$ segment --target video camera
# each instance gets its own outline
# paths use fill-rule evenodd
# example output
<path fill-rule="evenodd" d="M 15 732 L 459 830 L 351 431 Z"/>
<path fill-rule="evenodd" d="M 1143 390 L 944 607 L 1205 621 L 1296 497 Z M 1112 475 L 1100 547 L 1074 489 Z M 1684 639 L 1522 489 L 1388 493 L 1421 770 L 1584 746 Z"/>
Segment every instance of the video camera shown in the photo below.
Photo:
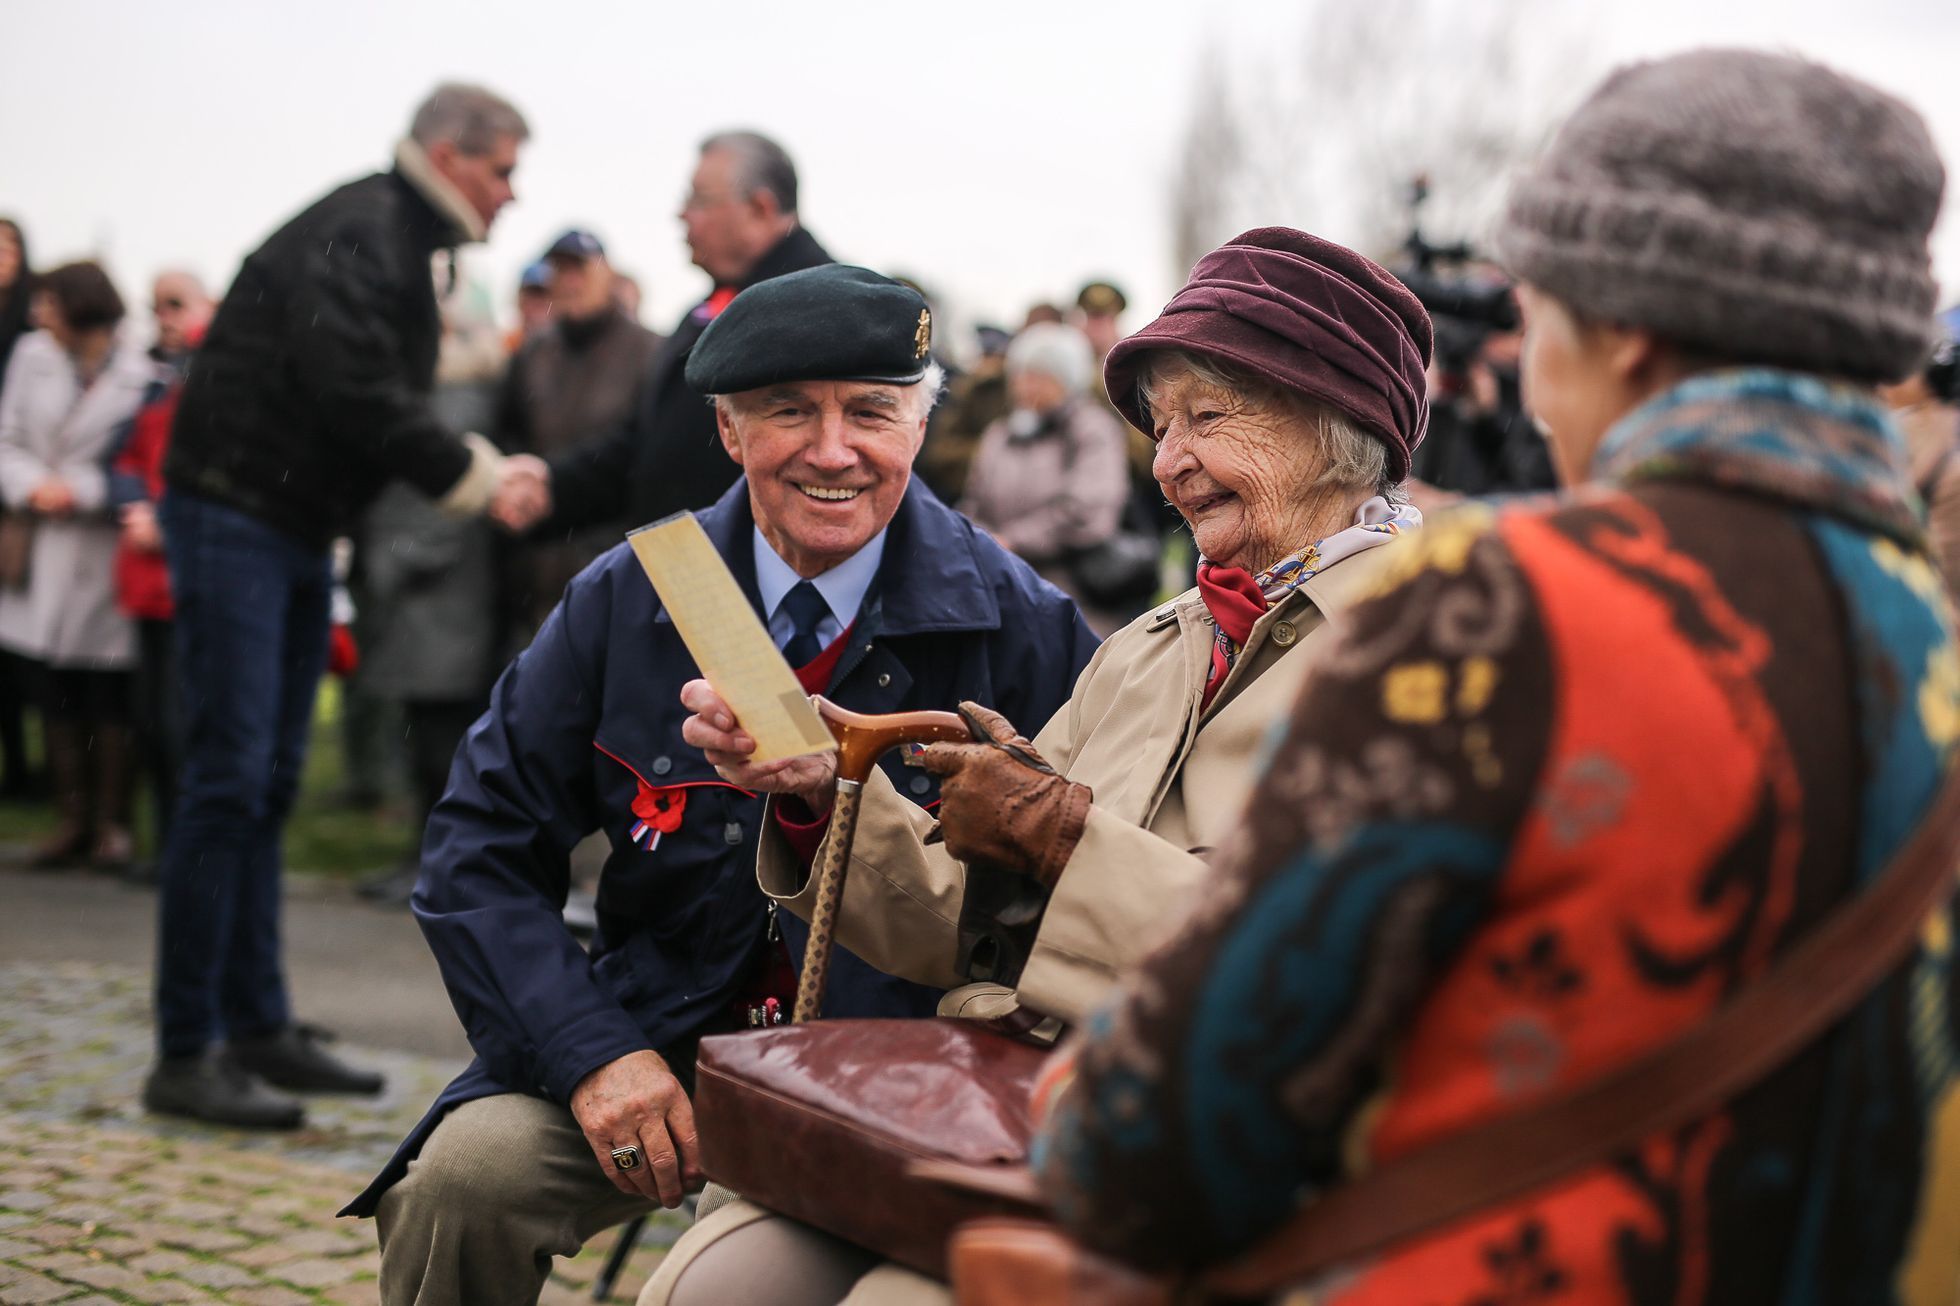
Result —
<path fill-rule="evenodd" d="M 1546 445 L 1525 413 L 1513 353 L 1498 356 L 1486 347 L 1493 336 L 1516 331 L 1521 323 L 1511 283 L 1493 269 L 1480 265 L 1470 244 L 1433 245 L 1423 234 L 1419 217 L 1428 195 L 1427 179 L 1418 175 L 1408 191 L 1410 223 L 1397 276 L 1431 313 L 1435 342 L 1430 405 L 1431 433 L 1412 461 L 1412 474 L 1434 487 L 1470 495 L 1535 491 L 1548 488 L 1556 481 Z"/>
<path fill-rule="evenodd" d="M 1425 239 L 1420 226 L 1421 209 L 1429 194 L 1427 178 L 1419 175 L 1409 185 L 1410 229 L 1402 245 L 1404 260 L 1394 273 L 1430 312 L 1435 330 L 1435 352 L 1438 371 L 1447 379 L 1461 377 L 1490 334 L 1515 330 L 1520 323 L 1511 285 L 1506 280 L 1444 271 L 1475 262 L 1477 254 L 1466 241 L 1441 246 Z"/>

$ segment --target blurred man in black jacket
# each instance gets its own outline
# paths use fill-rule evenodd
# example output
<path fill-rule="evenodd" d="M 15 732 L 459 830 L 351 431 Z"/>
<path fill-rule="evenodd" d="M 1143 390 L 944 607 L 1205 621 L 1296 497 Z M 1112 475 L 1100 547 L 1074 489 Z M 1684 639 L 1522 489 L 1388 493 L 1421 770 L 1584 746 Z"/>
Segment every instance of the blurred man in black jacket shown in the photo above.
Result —
<path fill-rule="evenodd" d="M 779 144 L 754 132 L 736 131 L 716 134 L 702 143 L 697 167 L 680 212 L 693 262 L 713 278 L 713 293 L 687 313 L 661 348 L 631 418 L 612 435 L 545 459 L 520 455 L 509 459 L 493 513 L 506 527 L 521 532 L 539 525 L 555 534 L 621 517 L 636 525 L 714 503 L 735 481 L 740 471 L 719 444 L 712 407 L 685 383 L 682 367 L 701 333 L 742 287 L 833 260 L 799 223 L 796 174 L 792 161 Z"/>
<path fill-rule="evenodd" d="M 326 660 L 332 583 L 328 548 L 391 480 L 403 479 L 455 514 L 483 512 L 499 479 L 502 458 L 484 437 L 450 431 L 429 407 L 442 325 L 432 270 L 438 253 L 482 238 L 512 193 L 511 176 L 528 129 L 519 112 L 489 91 L 455 84 L 440 86 L 418 110 L 392 169 L 339 187 L 274 233 L 242 266 L 191 369 L 175 421 L 160 512 L 177 608 L 175 635 L 189 735 L 177 810 L 162 863 L 157 993 L 160 1056 L 143 1094 L 149 1110 L 238 1125 L 298 1127 L 299 1102 L 274 1090 L 378 1092 L 382 1078 L 351 1068 L 320 1047 L 320 1032 L 291 1018 L 279 948 L 280 846 L 284 822 L 295 797 L 316 687 Z"/>

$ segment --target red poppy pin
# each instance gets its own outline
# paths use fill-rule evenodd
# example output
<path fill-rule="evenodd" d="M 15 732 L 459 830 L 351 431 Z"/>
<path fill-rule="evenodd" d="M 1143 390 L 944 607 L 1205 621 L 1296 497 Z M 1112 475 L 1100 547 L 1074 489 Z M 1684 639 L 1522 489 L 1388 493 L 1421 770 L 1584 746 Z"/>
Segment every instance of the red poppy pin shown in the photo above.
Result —
<path fill-rule="evenodd" d="M 662 836 L 679 829 L 686 804 L 686 789 L 682 786 L 656 788 L 639 780 L 637 793 L 631 805 L 632 814 L 637 818 L 629 833 L 629 840 L 649 852 L 656 848 Z"/>

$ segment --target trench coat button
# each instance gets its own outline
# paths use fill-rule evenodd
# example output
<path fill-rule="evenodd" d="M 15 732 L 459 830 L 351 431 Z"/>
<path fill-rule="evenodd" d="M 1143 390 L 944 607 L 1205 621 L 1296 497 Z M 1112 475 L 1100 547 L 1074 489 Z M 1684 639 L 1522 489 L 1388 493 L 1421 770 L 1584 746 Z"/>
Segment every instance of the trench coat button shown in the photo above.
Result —
<path fill-rule="evenodd" d="M 1288 647 L 1295 643 L 1298 637 L 1298 633 L 1294 625 L 1287 621 L 1279 621 L 1273 626 L 1272 637 L 1275 643 L 1282 647 Z"/>
<path fill-rule="evenodd" d="M 744 836 L 744 831 L 741 823 L 732 821 L 725 824 L 724 831 L 724 842 L 731 847 L 742 843 Z"/>
<path fill-rule="evenodd" d="M 882 688 L 890 685 L 892 678 L 890 673 L 880 673 L 876 679 L 877 685 Z"/>
<path fill-rule="evenodd" d="M 926 776 L 917 775 L 910 780 L 909 785 L 911 792 L 916 795 L 924 795 L 930 790 L 930 781 Z"/>
<path fill-rule="evenodd" d="M 666 775 L 671 771 L 673 763 L 670 757 L 662 755 L 655 758 L 652 762 L 650 768 L 655 775 L 660 776 Z"/>

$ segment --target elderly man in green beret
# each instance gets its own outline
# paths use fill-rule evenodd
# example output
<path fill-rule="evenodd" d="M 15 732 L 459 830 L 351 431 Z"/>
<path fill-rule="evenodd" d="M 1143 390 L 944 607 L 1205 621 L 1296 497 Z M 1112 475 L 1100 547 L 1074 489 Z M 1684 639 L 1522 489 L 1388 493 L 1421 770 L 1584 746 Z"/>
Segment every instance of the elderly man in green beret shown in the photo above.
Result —
<path fill-rule="evenodd" d="M 694 1048 L 702 1036 L 788 1017 L 804 926 L 771 910 L 753 875 L 764 799 L 726 782 L 683 734 L 682 688 L 700 673 L 629 549 L 618 545 L 576 577 L 528 650 L 511 663 L 458 754 L 447 792 L 430 818 L 413 905 L 477 1056 L 345 1214 L 376 1216 L 382 1249 L 381 1294 L 386 1303 L 533 1303 L 555 1256 L 570 1256 L 595 1232 L 660 1205 L 675 1206 L 698 1173 L 690 1097 Z M 699 520 L 806 689 L 864 713 L 950 708 L 965 699 L 998 704 L 1019 719 L 1044 720 L 1061 707 L 1096 641 L 1066 598 L 911 480 L 910 469 L 941 379 L 930 358 L 931 314 L 917 293 L 865 268 L 831 265 L 772 279 L 741 292 L 704 333 L 687 363 L 687 382 L 715 402 L 720 439 L 745 476 Z M 832 960 L 826 1016 L 925 1016 L 940 992 L 883 974 L 842 952 Z M 597 890 L 598 932 L 588 954 L 561 921 L 571 847 L 596 830 L 613 845 Z M 937 800 L 936 780 L 892 761 L 891 780 L 919 805 Z"/>

